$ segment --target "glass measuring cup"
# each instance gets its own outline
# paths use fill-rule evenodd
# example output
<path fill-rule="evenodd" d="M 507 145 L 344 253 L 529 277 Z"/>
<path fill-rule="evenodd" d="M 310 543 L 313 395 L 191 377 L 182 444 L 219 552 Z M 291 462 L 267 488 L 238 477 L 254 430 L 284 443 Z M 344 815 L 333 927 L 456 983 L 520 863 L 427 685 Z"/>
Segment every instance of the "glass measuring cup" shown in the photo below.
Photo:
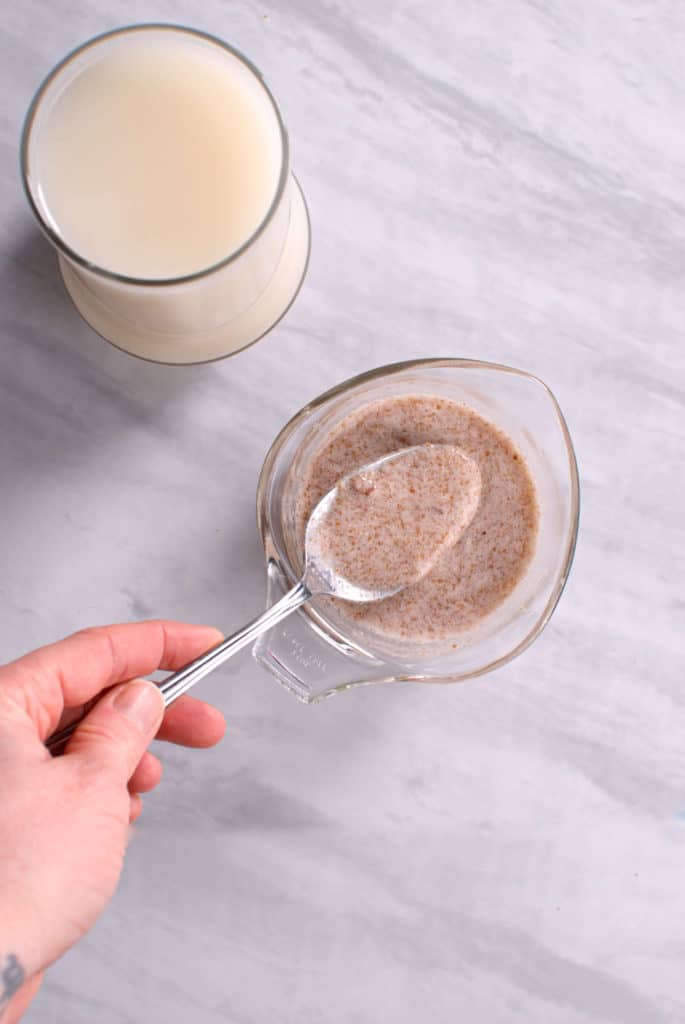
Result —
<path fill-rule="evenodd" d="M 528 373 L 502 365 L 462 359 L 424 359 L 381 367 L 342 383 L 305 406 L 281 431 L 266 457 L 258 485 L 257 516 L 267 562 L 268 604 L 274 603 L 298 579 L 299 569 L 291 556 L 296 486 L 306 464 L 332 427 L 360 406 L 383 398 L 411 394 L 440 395 L 466 404 L 506 432 L 526 460 L 536 484 L 540 516 L 536 550 L 526 573 L 507 599 L 460 641 L 459 646 L 433 645 L 423 648 L 364 634 L 361 629 L 335 620 L 333 613 L 316 602 L 262 636 L 253 647 L 257 661 L 302 701 L 311 702 L 358 684 L 387 681 L 456 682 L 489 672 L 521 653 L 540 633 L 554 612 L 570 570 L 578 529 L 579 491 L 577 467 L 570 435 L 556 399 L 544 383 Z"/>

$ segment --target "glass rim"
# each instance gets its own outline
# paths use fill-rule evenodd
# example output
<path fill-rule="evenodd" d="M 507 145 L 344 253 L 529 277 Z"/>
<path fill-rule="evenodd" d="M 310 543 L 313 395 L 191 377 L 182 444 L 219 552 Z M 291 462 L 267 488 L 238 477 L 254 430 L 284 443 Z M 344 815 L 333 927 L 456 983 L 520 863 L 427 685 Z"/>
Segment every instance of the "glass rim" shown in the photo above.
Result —
<path fill-rule="evenodd" d="M 394 376 L 416 369 L 471 369 L 501 372 L 526 379 L 542 388 L 552 403 L 561 431 L 567 453 L 570 485 L 569 527 L 565 539 L 562 563 L 541 614 L 526 635 L 509 651 L 477 668 L 438 675 L 423 674 L 418 670 L 414 672 L 400 672 L 372 680 L 356 679 L 343 687 L 368 683 L 400 681 L 459 682 L 489 673 L 513 660 L 529 647 L 544 630 L 557 606 L 567 583 L 574 559 L 578 536 L 580 513 L 580 487 L 577 461 L 573 444 L 564 415 L 554 394 L 542 379 L 526 371 L 498 363 L 466 358 L 440 357 L 409 360 L 383 365 L 346 379 L 310 401 L 291 417 L 274 439 L 266 455 L 259 477 L 256 496 L 258 529 L 265 553 L 272 538 L 268 502 L 268 483 L 281 450 L 293 432 L 307 416 L 329 402 L 360 386 L 381 378 Z M 296 581 L 296 572 L 278 545 L 279 566 L 290 584 Z M 318 616 L 311 624 L 319 631 L 324 627 L 328 639 L 339 649 L 339 638 L 329 634 L 330 625 Z M 358 653 L 369 654 L 352 642 Z"/>
<path fill-rule="evenodd" d="M 50 70 L 37 87 L 24 118 L 20 140 L 20 169 L 23 188 L 28 202 L 41 230 L 58 251 L 78 266 L 98 276 L 125 284 L 153 288 L 165 287 L 188 283 L 205 278 L 233 262 L 249 249 L 264 231 L 273 218 L 284 195 L 289 176 L 290 150 L 287 130 L 277 102 L 258 67 L 240 51 L 212 33 L 181 24 L 162 22 L 143 22 L 130 24 L 97 34 L 71 50 Z M 246 241 L 228 255 L 208 266 L 187 274 L 164 278 L 143 278 L 112 271 L 89 260 L 71 247 L 59 232 L 55 231 L 47 221 L 39 201 L 34 195 L 31 183 L 29 151 L 31 146 L 32 130 L 41 104 L 61 74 L 84 52 L 117 37 L 152 30 L 162 30 L 195 37 L 218 46 L 240 62 L 253 74 L 263 89 L 275 113 L 281 144 L 281 163 L 276 191 L 267 211 L 259 224 Z"/>

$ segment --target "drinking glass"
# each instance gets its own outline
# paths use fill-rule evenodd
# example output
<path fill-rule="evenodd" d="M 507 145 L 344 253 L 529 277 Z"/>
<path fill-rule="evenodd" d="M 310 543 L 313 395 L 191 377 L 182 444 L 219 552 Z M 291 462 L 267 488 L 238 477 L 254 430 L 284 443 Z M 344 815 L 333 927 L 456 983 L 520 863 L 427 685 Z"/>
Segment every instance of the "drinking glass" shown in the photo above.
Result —
<path fill-rule="evenodd" d="M 24 190 L 40 227 L 57 251 L 63 281 L 79 313 L 97 333 L 123 350 L 151 361 L 179 364 L 209 361 L 237 352 L 262 337 L 282 318 L 296 297 L 306 272 L 310 246 L 310 225 L 303 193 L 291 170 L 288 135 L 277 103 L 258 69 L 240 52 L 212 35 L 182 26 L 162 24 L 144 24 L 125 27 L 97 36 L 71 52 L 48 74 L 36 93 L 26 117 L 21 144 L 21 165 Z M 276 117 L 280 136 L 280 167 L 276 193 L 260 224 L 255 224 L 252 235 L 236 250 L 228 253 L 213 265 L 177 278 L 147 279 L 109 271 L 90 262 L 83 254 L 75 250 L 52 218 L 42 188 L 38 157 L 41 135 L 63 90 L 85 69 L 119 47 L 159 45 L 175 35 L 214 58 L 219 53 L 246 88 L 262 90 Z"/>

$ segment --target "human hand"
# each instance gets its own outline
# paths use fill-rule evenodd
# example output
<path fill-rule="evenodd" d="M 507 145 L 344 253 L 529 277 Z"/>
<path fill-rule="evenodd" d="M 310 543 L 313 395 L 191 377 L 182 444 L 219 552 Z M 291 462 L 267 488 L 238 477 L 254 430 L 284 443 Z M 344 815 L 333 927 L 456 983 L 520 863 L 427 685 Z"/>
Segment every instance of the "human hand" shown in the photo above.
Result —
<path fill-rule="evenodd" d="M 88 931 L 113 895 L 121 872 L 130 822 L 138 818 L 142 805 L 140 793 L 148 792 L 161 781 L 161 762 L 145 749 L 154 737 L 193 747 L 209 747 L 221 739 L 226 725 L 219 710 L 185 695 L 165 712 L 161 693 L 153 683 L 135 678 L 162 668 L 176 670 L 221 640 L 221 634 L 212 629 L 169 622 L 146 622 L 89 629 L 33 652 L 0 669 L 0 1022 L 14 1024 L 38 988 L 40 973 Z M 43 743 L 53 732 L 78 718 L 87 704 L 101 695 L 79 725 L 61 757 L 52 759 Z"/>

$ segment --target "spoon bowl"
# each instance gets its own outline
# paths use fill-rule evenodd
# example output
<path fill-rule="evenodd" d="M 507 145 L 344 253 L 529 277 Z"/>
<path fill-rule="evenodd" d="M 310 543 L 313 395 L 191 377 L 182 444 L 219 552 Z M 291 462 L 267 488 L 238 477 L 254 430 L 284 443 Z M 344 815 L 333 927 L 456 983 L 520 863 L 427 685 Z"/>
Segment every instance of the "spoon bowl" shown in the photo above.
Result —
<path fill-rule="evenodd" d="M 448 444 L 422 444 L 388 454 L 343 477 L 316 505 L 308 521 L 305 534 L 305 568 L 303 579 L 312 594 L 329 595 L 351 602 L 364 603 L 384 600 L 418 581 L 429 573 L 444 550 L 456 543 L 475 515 L 480 497 L 481 479 L 477 463 L 458 448 Z"/>

